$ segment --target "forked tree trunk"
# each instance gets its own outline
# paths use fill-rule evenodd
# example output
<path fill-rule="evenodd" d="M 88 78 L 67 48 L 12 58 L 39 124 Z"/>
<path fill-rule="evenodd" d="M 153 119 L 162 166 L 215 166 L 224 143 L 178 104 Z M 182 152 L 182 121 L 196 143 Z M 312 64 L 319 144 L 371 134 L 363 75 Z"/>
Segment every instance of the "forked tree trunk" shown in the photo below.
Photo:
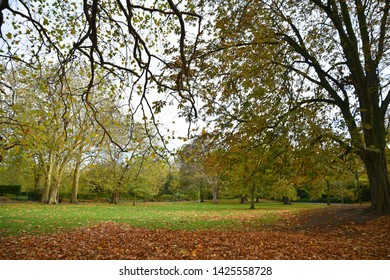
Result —
<path fill-rule="evenodd" d="M 57 162 L 53 171 L 53 176 L 52 183 L 50 187 L 50 191 L 49 195 L 48 204 L 55 204 L 59 203 L 59 191 L 63 174 L 64 168 L 66 164 L 67 160 L 68 157 L 65 157 L 63 161 L 60 163 Z"/>

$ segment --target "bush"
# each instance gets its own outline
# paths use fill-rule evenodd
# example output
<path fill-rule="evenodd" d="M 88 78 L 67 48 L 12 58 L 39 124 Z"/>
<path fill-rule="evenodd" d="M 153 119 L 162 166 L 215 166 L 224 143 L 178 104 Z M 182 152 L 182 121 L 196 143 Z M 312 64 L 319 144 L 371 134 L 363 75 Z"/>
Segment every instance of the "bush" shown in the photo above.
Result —
<path fill-rule="evenodd" d="M 19 185 L 0 185 L 0 196 L 4 196 L 6 194 L 13 194 L 19 196 L 21 193 L 21 186 Z"/>
<path fill-rule="evenodd" d="M 106 199 L 109 199 L 109 194 L 95 193 L 80 193 L 82 194 L 78 194 L 78 201 L 82 201 L 89 202 L 87 201 L 98 202 L 106 202 Z M 70 196 L 69 194 L 69 198 L 70 200 Z"/>
<path fill-rule="evenodd" d="M 43 195 L 37 192 L 38 191 L 32 190 L 34 191 L 27 192 L 27 199 L 30 201 L 40 201 L 42 196 Z"/>
<path fill-rule="evenodd" d="M 163 194 L 159 196 L 159 201 L 168 202 L 174 201 L 173 195 L 169 194 Z"/>

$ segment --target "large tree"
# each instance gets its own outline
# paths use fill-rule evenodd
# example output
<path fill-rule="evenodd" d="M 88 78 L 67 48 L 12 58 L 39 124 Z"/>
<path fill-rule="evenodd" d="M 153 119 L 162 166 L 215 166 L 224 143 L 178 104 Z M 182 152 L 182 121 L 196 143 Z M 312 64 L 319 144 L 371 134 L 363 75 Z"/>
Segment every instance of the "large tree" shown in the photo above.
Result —
<path fill-rule="evenodd" d="M 194 114 L 195 102 L 186 82 L 192 60 L 197 48 L 201 23 L 201 17 L 194 12 L 194 5 L 186 1 L 176 3 L 171 0 L 157 0 L 153 1 L 97 0 L 70 1 L 54 0 L 47 1 L 35 0 L 19 0 L 15 1 L 3 0 L 0 4 L 0 58 L 1 64 L 0 71 L 11 70 L 20 65 L 39 70 L 42 64 L 49 63 L 56 66 L 55 76 L 65 76 L 70 69 L 82 64 L 84 69 L 82 91 L 74 95 L 87 105 L 96 118 L 98 109 L 93 102 L 95 88 L 110 79 L 112 95 L 121 96 L 127 99 L 128 109 L 134 117 L 151 118 L 155 126 L 158 127 L 158 122 L 155 116 L 166 105 L 171 102 L 183 108 L 189 106 L 188 115 Z M 0 139 L 2 150 L 10 149 L 14 145 L 5 139 Z M 164 134 L 157 128 L 160 139 Z M 103 132 L 110 138 L 111 136 L 107 130 Z M 103 123 L 97 122 L 105 130 Z"/>
<path fill-rule="evenodd" d="M 218 59 L 223 59 L 222 78 L 233 73 L 237 76 L 236 83 L 224 84 L 235 91 L 254 92 L 252 84 L 274 73 L 281 78 L 278 88 L 274 88 L 274 102 L 267 103 L 272 106 L 281 100 L 286 110 L 280 115 L 275 115 L 274 120 L 281 120 L 280 116 L 297 112 L 301 106 L 316 109 L 325 106 L 329 110 L 320 112 L 323 119 L 328 119 L 333 135 L 327 135 L 347 150 L 358 154 L 366 168 L 370 184 L 372 200 L 371 209 L 378 213 L 390 212 L 390 184 L 387 167 L 386 152 L 386 129 L 390 99 L 388 69 L 389 51 L 389 17 L 390 1 L 358 0 L 353 1 L 319 0 L 293 1 L 269 0 L 257 1 L 223 1 L 211 1 L 214 5 L 215 32 L 216 38 L 210 45 L 211 47 L 200 57 L 201 65 L 210 69 L 210 62 L 216 61 L 217 53 L 225 53 Z M 225 108 L 229 109 L 234 108 L 247 110 L 255 107 L 248 103 L 242 103 L 240 99 L 229 99 L 225 96 Z M 268 102 L 259 95 L 258 102 Z M 269 83 L 263 83 L 262 88 L 269 88 Z M 241 107 L 235 106 L 234 102 L 241 103 Z M 207 55 L 213 59 L 206 60 Z M 278 68 L 277 72 L 269 71 Z M 237 112 L 231 111 L 233 115 Z"/>
<path fill-rule="evenodd" d="M 386 61 L 389 59 L 389 17 L 390 1 L 321 1 L 313 0 L 295 3 L 276 1 L 264 1 L 264 7 L 275 16 L 273 22 L 275 33 L 284 43 L 290 53 L 295 55 L 289 59 L 289 69 L 306 81 L 312 84 L 311 90 L 318 93 L 311 98 L 305 98 L 300 102 L 322 102 L 337 108 L 340 113 L 350 135 L 343 140 L 344 145 L 354 150 L 360 157 L 364 163 L 368 174 L 371 191 L 372 203 L 372 210 L 381 213 L 390 213 L 390 183 L 388 173 L 386 157 L 386 125 L 390 95 Z"/>

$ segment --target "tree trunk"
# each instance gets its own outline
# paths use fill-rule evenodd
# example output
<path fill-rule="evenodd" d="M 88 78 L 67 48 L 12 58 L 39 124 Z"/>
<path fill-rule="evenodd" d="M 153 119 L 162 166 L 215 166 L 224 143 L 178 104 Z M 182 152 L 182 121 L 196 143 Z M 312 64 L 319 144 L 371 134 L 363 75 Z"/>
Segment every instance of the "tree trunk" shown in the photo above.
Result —
<path fill-rule="evenodd" d="M 362 155 L 362 159 L 365 165 L 368 177 L 371 194 L 371 210 L 377 214 L 390 213 L 390 185 L 386 159 L 385 152 L 372 151 L 368 151 Z"/>
<path fill-rule="evenodd" d="M 218 204 L 218 185 L 216 184 L 215 183 L 212 187 L 213 203 L 214 204 Z"/>
<path fill-rule="evenodd" d="M 111 203 L 114 204 L 119 204 L 119 195 L 120 197 L 119 191 L 116 191 L 112 193 Z"/>
<path fill-rule="evenodd" d="M 292 203 L 291 204 L 291 199 L 289 197 L 285 196 L 283 198 L 283 204 L 286 205 L 291 205 Z"/>
<path fill-rule="evenodd" d="M 357 172 L 353 174 L 355 174 L 356 183 L 356 187 L 358 202 L 360 204 L 362 204 L 362 192 L 360 184 L 359 175 Z"/>
<path fill-rule="evenodd" d="M 58 203 L 58 199 L 59 183 L 57 177 L 55 181 L 54 179 L 50 189 L 49 196 L 47 203 L 48 204 L 56 204 Z"/>
<path fill-rule="evenodd" d="M 81 157 L 78 157 L 76 162 L 73 176 L 72 189 L 72 194 L 71 198 L 70 203 L 74 203 L 77 204 L 78 202 L 77 198 L 78 192 L 79 181 L 80 173 Z"/>
<path fill-rule="evenodd" d="M 50 204 L 55 204 L 59 203 L 59 191 L 63 174 L 64 168 L 67 161 L 67 157 L 65 157 L 62 162 L 56 162 L 55 165 L 53 176 L 52 183 L 50 187 L 49 198 L 47 203 Z"/>
<path fill-rule="evenodd" d="M 199 190 L 200 194 L 199 193 L 200 197 L 200 201 L 202 204 L 205 200 L 204 199 L 204 195 L 203 186 L 201 185 Z"/>
<path fill-rule="evenodd" d="M 312 67 L 319 79 L 311 78 L 319 85 L 328 92 L 331 100 L 325 99 L 325 103 L 335 105 L 339 107 L 349 131 L 351 140 L 351 148 L 359 150 L 359 154 L 366 168 L 369 181 L 372 199 L 371 204 L 371 209 L 378 214 L 390 213 L 390 184 L 385 152 L 386 148 L 386 132 L 387 114 L 390 101 L 390 94 L 385 86 L 386 81 L 381 81 L 384 77 L 379 77 L 380 69 L 387 58 L 383 47 L 387 42 L 387 22 L 389 14 L 388 2 L 375 12 L 383 19 L 376 22 L 368 21 L 373 24 L 367 24 L 368 14 L 374 12 L 370 5 L 361 5 L 360 1 L 355 1 L 355 7 L 347 5 L 347 1 L 339 1 L 340 5 L 336 4 L 336 1 L 310 1 L 326 14 L 331 21 L 333 30 L 339 35 L 334 37 L 338 40 L 340 53 L 345 59 L 345 64 L 349 70 L 350 84 L 352 86 L 359 105 L 357 109 L 360 113 L 360 119 L 355 116 L 345 86 L 341 83 L 336 82 L 338 78 L 330 73 L 327 69 L 332 69 L 336 65 L 327 65 L 324 69 L 319 61 L 323 59 L 308 50 L 304 37 L 290 19 L 286 22 L 284 17 L 278 18 L 280 22 L 289 24 L 296 36 L 292 36 L 287 32 L 281 34 L 283 39 L 299 54 L 303 56 L 310 67 Z M 350 18 L 357 20 L 359 28 L 354 28 Z M 372 35 L 372 30 L 381 33 L 381 37 Z M 319 102 L 323 102 L 321 97 Z"/>
<path fill-rule="evenodd" d="M 250 209 L 255 209 L 255 195 L 256 189 L 255 184 L 252 184 L 251 189 L 250 187 L 251 198 L 251 202 Z"/>
<path fill-rule="evenodd" d="M 42 163 L 39 159 L 37 163 L 35 163 L 33 171 L 34 185 L 33 187 L 34 191 L 38 193 L 40 190 L 41 186 L 42 172 L 43 168 L 44 168 Z"/>
<path fill-rule="evenodd" d="M 52 161 L 52 157 L 53 156 L 49 155 L 48 165 L 46 169 L 45 170 L 45 181 L 44 192 L 42 196 L 41 201 L 43 203 L 48 203 L 49 199 L 49 195 L 52 182 L 53 165 Z"/>
<path fill-rule="evenodd" d="M 327 205 L 331 205 L 330 194 L 330 184 L 329 180 L 326 180 L 327 192 Z"/>
<path fill-rule="evenodd" d="M 49 197 L 47 203 L 50 204 L 57 204 L 59 201 L 59 191 L 61 180 L 61 173 L 62 173 L 59 169 L 55 171 L 54 178 L 53 177 L 52 183 L 50 187 Z"/>

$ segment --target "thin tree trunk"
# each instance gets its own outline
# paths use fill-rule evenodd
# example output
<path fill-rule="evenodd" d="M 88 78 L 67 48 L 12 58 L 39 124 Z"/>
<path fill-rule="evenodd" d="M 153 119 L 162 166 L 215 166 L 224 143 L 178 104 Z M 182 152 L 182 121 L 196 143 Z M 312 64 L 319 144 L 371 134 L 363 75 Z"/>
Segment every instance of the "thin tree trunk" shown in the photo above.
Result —
<path fill-rule="evenodd" d="M 213 200 L 213 204 L 218 204 L 218 186 L 217 184 L 213 184 L 212 189 Z"/>
<path fill-rule="evenodd" d="M 80 172 L 81 160 L 81 156 L 78 156 L 75 166 L 73 177 L 72 188 L 72 194 L 70 202 L 73 203 L 77 204 L 78 202 L 77 198 L 78 192 L 79 182 Z"/>
<path fill-rule="evenodd" d="M 358 203 L 361 204 L 362 204 L 362 193 L 360 184 L 359 175 L 357 172 L 355 173 L 356 185 L 358 199 Z"/>
<path fill-rule="evenodd" d="M 47 168 L 45 170 L 45 181 L 44 192 L 42 196 L 41 202 L 44 203 L 48 203 L 49 199 L 49 195 L 52 182 L 53 165 L 52 161 L 52 157 L 53 156 L 49 155 L 48 164 Z"/>
<path fill-rule="evenodd" d="M 330 184 L 329 180 L 326 180 L 327 192 L 327 205 L 331 205 L 330 194 Z"/>
<path fill-rule="evenodd" d="M 42 172 L 43 168 L 44 168 L 41 160 L 39 159 L 38 158 L 38 162 L 35 162 L 33 171 L 34 173 L 34 184 L 33 188 L 35 192 L 39 192 L 41 186 L 40 186 L 43 173 L 42 175 Z"/>
<path fill-rule="evenodd" d="M 200 190 L 199 188 L 200 195 L 199 193 L 200 197 L 200 202 L 203 203 L 205 202 L 204 197 L 204 190 L 203 185 L 200 185 Z"/>

